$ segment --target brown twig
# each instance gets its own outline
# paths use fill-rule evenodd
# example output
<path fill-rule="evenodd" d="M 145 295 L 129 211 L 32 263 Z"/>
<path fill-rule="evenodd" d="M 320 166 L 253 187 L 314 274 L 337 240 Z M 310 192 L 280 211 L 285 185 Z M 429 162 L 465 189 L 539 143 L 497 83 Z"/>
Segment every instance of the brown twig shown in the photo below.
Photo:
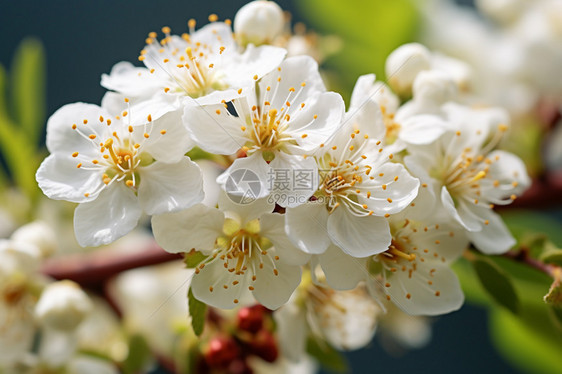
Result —
<path fill-rule="evenodd" d="M 508 258 L 517 262 L 523 263 L 554 278 L 555 278 L 556 269 L 559 267 L 551 264 L 547 264 L 539 260 L 535 259 L 530 256 L 530 252 L 528 248 L 524 247 L 517 251 L 512 250 L 502 254 L 502 257 Z"/>

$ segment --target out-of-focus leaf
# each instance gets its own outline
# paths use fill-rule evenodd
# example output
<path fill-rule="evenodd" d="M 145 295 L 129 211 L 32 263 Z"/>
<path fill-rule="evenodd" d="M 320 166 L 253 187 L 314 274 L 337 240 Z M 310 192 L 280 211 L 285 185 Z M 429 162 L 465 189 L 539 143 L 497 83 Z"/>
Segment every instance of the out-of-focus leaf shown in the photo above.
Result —
<path fill-rule="evenodd" d="M 196 249 L 193 249 L 189 252 L 184 254 L 184 264 L 185 262 L 187 268 L 194 268 L 198 266 L 207 256 L 206 256 L 200 252 L 195 250 Z"/>
<path fill-rule="evenodd" d="M 45 55 L 43 47 L 39 40 L 33 38 L 29 38 L 22 41 L 17 50 L 12 65 L 11 90 L 11 101 L 15 122 L 19 124 L 27 136 L 30 140 L 30 144 L 36 146 L 37 141 L 42 133 L 42 128 L 45 118 L 46 107 L 45 94 L 46 82 Z"/>
<path fill-rule="evenodd" d="M 139 335 L 132 335 L 129 340 L 129 352 L 127 357 L 122 365 L 122 372 L 125 374 L 135 374 L 143 371 L 143 369 L 146 369 L 147 364 L 151 361 L 152 357 L 149 346 L 143 337 Z"/>
<path fill-rule="evenodd" d="M 549 312 L 554 325 L 555 324 L 560 331 L 562 331 L 562 308 L 560 307 L 550 307 Z"/>
<path fill-rule="evenodd" d="M 477 258 L 472 262 L 477 275 L 481 283 L 484 288 L 494 300 L 514 313 L 518 313 L 519 304 L 519 300 L 509 276 L 498 266 L 496 264 L 485 258 Z"/>
<path fill-rule="evenodd" d="M 541 373 L 560 373 L 560 352 L 562 352 L 562 340 L 554 335 L 544 333 L 533 326 L 526 323 L 512 314 L 498 308 L 493 311 L 490 317 L 490 328 L 493 341 L 495 345 L 506 358 L 513 362 L 519 367 L 532 374 Z"/>
<path fill-rule="evenodd" d="M 307 341 L 306 351 L 314 358 L 316 358 L 321 365 L 326 369 L 332 372 L 339 373 L 350 373 L 348 363 L 343 355 L 325 342 L 317 340 L 313 337 L 309 337 Z"/>
<path fill-rule="evenodd" d="M 544 135 L 544 131 L 539 120 L 534 117 L 529 117 L 518 121 L 517 128 L 510 132 L 504 142 L 502 142 L 502 148 L 511 152 L 519 156 L 524 162 L 527 168 L 528 173 L 532 176 L 536 176 L 540 174 L 544 167 L 542 159 L 542 153 L 541 151 L 543 142 L 541 141 Z"/>
<path fill-rule="evenodd" d="M 400 45 L 413 40 L 418 24 L 417 12 L 413 3 L 409 0 L 372 0 L 368 1 L 360 0 L 295 0 L 294 5 L 308 18 L 307 22 L 324 34 L 335 34 L 343 39 L 343 47 L 341 51 L 328 58 L 326 65 L 337 69 L 339 74 L 345 79 L 346 86 L 351 88 L 360 74 L 376 73 L 381 80 L 384 76 L 384 62 L 389 53 Z"/>
<path fill-rule="evenodd" d="M 202 334 L 204 328 L 206 316 L 207 305 L 194 297 L 190 288 L 188 292 L 188 305 L 189 313 L 191 317 L 191 324 L 194 332 L 198 337 Z"/>
<path fill-rule="evenodd" d="M 17 130 L 16 125 L 0 112 L 0 150 L 10 172 L 11 177 L 19 188 L 26 193 L 27 196 L 31 198 L 37 194 L 38 190 L 37 184 L 35 181 L 35 172 L 38 166 L 37 156 L 34 152 L 36 148 L 35 145 L 31 144 L 25 133 Z"/>
<path fill-rule="evenodd" d="M 525 235 L 542 233 L 546 235 L 552 242 L 558 246 L 562 246 L 562 230 L 560 230 L 560 223 L 556 220 L 543 213 L 529 210 L 511 210 L 506 212 L 502 212 L 502 218 L 520 244 Z"/>
<path fill-rule="evenodd" d="M 556 264 L 554 265 L 562 266 L 562 250 L 549 241 L 544 244 L 544 249 L 542 254 L 539 256 L 540 260 L 546 263 Z"/>

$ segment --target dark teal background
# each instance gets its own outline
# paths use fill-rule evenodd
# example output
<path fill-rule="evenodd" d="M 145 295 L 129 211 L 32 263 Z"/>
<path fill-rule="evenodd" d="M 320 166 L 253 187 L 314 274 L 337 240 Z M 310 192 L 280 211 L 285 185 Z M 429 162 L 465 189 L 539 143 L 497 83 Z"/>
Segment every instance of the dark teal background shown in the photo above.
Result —
<path fill-rule="evenodd" d="M 105 91 L 99 85 L 101 73 L 107 73 L 116 62 L 126 60 L 138 63 L 136 59 L 144 43 L 144 39 L 149 31 L 158 30 L 166 24 L 179 33 L 186 30 L 186 20 L 192 17 L 205 24 L 210 13 L 217 13 L 221 19 L 234 17 L 235 12 L 245 1 L 231 1 L 227 0 L 208 2 L 182 0 L 154 1 L 141 0 L 121 1 L 100 0 L 94 1 L 62 0 L 43 1 L 19 0 L 4 0 L 0 6 L 0 34 L 2 38 L 0 53 L 0 63 L 9 68 L 14 51 L 24 37 L 32 35 L 38 37 L 44 44 L 47 55 L 48 80 L 47 84 L 48 116 L 64 104 L 80 101 L 99 103 Z M 374 341 L 369 348 L 348 354 L 353 372 L 358 374 L 377 373 L 455 373 L 459 374 L 486 373 L 517 373 L 496 352 L 489 342 L 485 310 L 466 306 L 459 312 L 440 317 L 434 325 L 432 343 L 426 348 L 409 352 L 399 357 L 390 356 Z M 277 1 L 284 9 L 291 9 L 290 1 Z M 295 19 L 303 19 L 296 14 Z"/>

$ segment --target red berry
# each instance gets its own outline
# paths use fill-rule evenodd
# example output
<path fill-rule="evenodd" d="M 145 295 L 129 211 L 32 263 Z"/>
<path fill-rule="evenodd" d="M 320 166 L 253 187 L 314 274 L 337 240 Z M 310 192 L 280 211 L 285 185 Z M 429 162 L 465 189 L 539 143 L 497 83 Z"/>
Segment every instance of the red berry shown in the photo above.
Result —
<path fill-rule="evenodd" d="M 240 309 L 237 316 L 239 329 L 245 331 L 255 334 L 263 328 L 264 322 L 264 317 L 267 309 L 260 305 L 256 305 L 251 307 L 245 307 Z"/>
<path fill-rule="evenodd" d="M 230 364 L 232 362 L 238 358 L 240 354 L 240 349 L 234 340 L 230 337 L 219 336 L 212 339 L 204 356 L 207 363 L 211 368 L 227 368 Z"/>

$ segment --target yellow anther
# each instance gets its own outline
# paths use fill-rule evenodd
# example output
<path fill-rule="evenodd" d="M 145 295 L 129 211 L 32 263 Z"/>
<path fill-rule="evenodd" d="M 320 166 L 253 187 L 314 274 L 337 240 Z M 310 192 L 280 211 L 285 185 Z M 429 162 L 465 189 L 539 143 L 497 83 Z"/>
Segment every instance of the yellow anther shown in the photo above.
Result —
<path fill-rule="evenodd" d="M 160 133 L 162 135 L 164 135 L 168 132 L 165 130 L 161 130 Z"/>

